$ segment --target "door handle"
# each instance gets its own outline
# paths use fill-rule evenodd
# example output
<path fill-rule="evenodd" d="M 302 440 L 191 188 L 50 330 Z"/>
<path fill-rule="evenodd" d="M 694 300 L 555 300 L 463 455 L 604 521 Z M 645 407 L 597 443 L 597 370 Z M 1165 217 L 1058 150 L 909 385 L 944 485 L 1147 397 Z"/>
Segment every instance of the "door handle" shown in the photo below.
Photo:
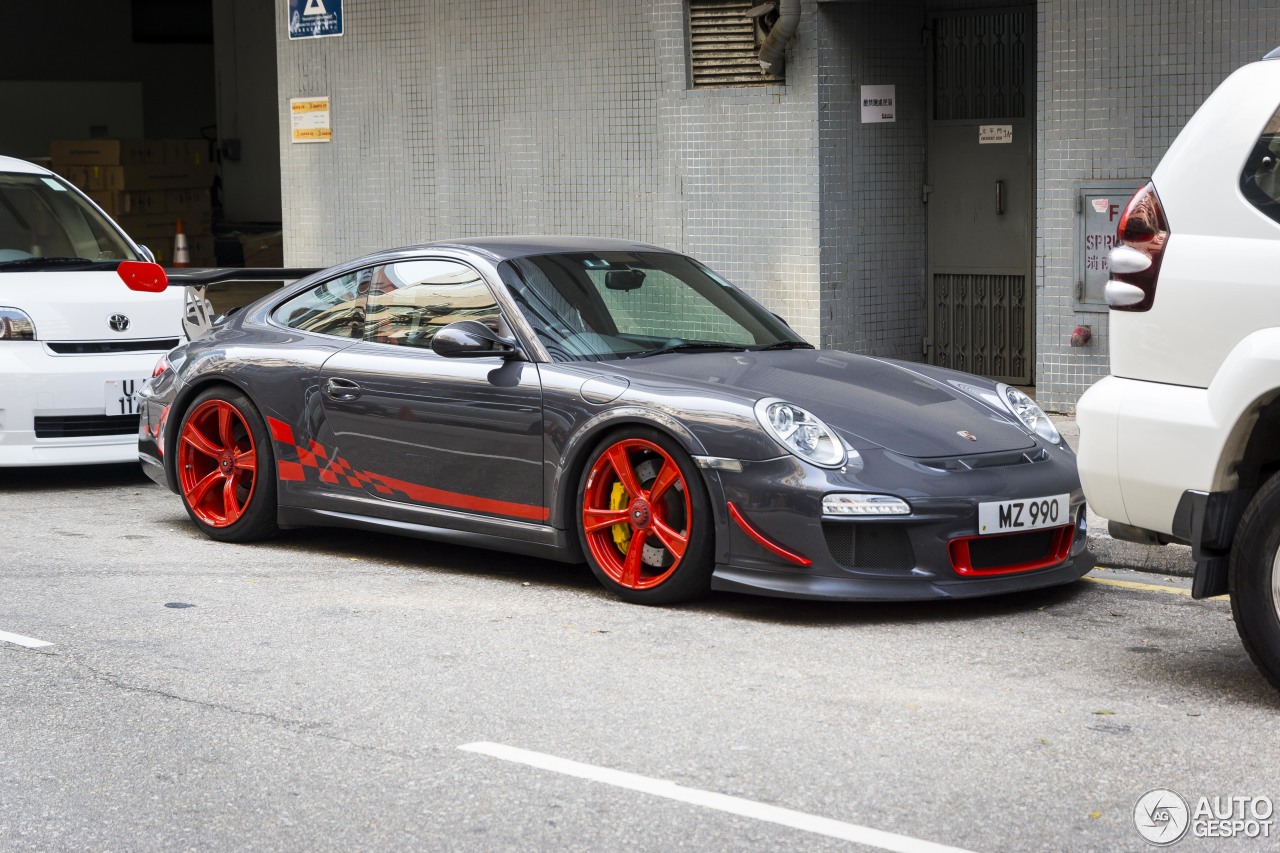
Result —
<path fill-rule="evenodd" d="M 326 381 L 325 392 L 331 399 L 345 401 L 355 400 L 361 396 L 362 390 L 358 384 L 349 380 L 337 378 L 331 378 Z"/>
<path fill-rule="evenodd" d="M 1003 180 L 996 180 L 995 185 L 995 212 L 998 217 L 1004 214 L 1003 191 Z"/>

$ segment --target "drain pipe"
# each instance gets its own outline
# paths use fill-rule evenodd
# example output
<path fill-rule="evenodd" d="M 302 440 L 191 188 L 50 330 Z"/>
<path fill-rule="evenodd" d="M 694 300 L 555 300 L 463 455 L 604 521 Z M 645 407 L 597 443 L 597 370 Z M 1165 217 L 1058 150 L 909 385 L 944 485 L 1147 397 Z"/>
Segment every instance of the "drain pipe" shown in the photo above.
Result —
<path fill-rule="evenodd" d="M 785 65 L 785 49 L 799 27 L 801 0 L 780 0 L 778 18 L 761 47 L 759 54 L 759 62 L 763 73 L 773 75 L 780 74 Z"/>

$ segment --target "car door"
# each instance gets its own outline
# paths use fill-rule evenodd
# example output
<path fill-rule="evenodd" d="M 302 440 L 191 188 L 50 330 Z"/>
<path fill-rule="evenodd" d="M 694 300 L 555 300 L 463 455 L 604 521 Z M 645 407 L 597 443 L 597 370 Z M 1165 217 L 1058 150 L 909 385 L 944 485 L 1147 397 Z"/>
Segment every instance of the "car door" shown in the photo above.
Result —
<path fill-rule="evenodd" d="M 367 286 L 360 342 L 332 356 L 322 367 L 320 382 L 322 406 L 338 452 L 332 474 L 342 486 L 358 483 L 367 493 L 385 500 L 508 519 L 541 522 L 549 517 L 543 494 L 542 392 L 536 364 L 498 357 L 445 358 L 430 349 L 435 333 L 449 323 L 467 318 L 505 329 L 503 317 L 484 278 L 470 267 L 453 260 L 413 259 L 375 267 Z"/>

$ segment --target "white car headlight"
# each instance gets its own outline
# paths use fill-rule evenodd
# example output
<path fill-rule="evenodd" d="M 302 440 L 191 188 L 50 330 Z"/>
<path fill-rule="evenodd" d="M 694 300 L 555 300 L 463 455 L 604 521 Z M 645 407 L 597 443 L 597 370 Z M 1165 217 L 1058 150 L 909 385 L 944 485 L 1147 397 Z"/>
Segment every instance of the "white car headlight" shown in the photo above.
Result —
<path fill-rule="evenodd" d="M 1060 444 L 1063 439 L 1053 423 L 1030 397 L 1016 388 L 1001 383 L 996 387 L 1000 401 L 1033 433 L 1054 444 Z"/>
<path fill-rule="evenodd" d="M 28 341 L 35 340 L 35 327 L 29 316 L 16 308 L 0 307 L 0 341 L 8 341 L 15 340 Z"/>
<path fill-rule="evenodd" d="M 821 467 L 838 468 L 845 464 L 848 457 L 844 444 L 822 421 L 805 409 L 775 398 L 765 398 L 755 404 L 755 414 L 762 427 L 780 444 L 792 454 Z"/>

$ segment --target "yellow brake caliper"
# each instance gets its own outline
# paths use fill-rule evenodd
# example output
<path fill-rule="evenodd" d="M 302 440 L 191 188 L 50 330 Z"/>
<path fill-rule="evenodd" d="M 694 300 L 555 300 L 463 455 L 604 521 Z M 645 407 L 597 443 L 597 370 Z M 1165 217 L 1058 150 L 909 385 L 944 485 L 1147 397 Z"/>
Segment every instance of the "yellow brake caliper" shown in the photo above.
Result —
<path fill-rule="evenodd" d="M 620 552 L 625 555 L 628 550 L 631 538 L 631 526 L 626 523 L 618 523 L 611 527 L 613 539 Z M 623 510 L 630 506 L 630 497 L 620 482 L 615 482 L 612 488 L 609 505 L 611 510 Z"/>

